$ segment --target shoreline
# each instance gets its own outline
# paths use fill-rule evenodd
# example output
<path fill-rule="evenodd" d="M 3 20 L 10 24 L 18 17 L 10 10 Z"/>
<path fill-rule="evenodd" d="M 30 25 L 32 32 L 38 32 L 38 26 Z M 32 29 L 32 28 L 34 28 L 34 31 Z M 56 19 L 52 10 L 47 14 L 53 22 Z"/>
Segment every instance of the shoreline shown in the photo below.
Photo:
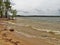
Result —
<path fill-rule="evenodd" d="M 40 29 L 36 27 L 35 27 L 36 24 L 38 26 L 38 24 L 41 26 L 42 26 L 42 24 L 44 25 L 47 24 L 46 22 L 45 23 L 43 22 L 43 23 L 41 23 L 41 22 L 37 23 L 37 22 L 33 22 L 34 21 L 26 20 L 26 19 L 16 20 L 16 21 L 5 21 L 1 24 L 4 25 L 4 23 L 7 24 L 8 27 L 4 27 L 7 28 L 8 30 L 11 29 L 11 28 L 15 30 L 15 32 L 13 32 L 13 33 L 12 32 L 6 31 L 9 32 L 8 35 L 12 35 L 13 38 L 14 40 L 17 41 L 15 40 L 15 36 L 17 40 L 19 40 L 19 42 L 21 42 L 23 45 L 40 45 L 41 44 L 41 45 L 57 45 L 57 43 L 58 43 L 58 45 L 60 45 L 59 43 L 60 43 L 60 39 L 59 36 L 55 35 L 53 32 L 50 32 L 49 33 L 45 31 L 39 31 L 39 30 L 37 30 L 37 29 Z M 33 28 L 37 28 L 37 29 L 33 29 Z M 11 38 L 11 36 L 7 36 Z M 40 28 L 42 30 L 42 28 Z M 14 38 L 13 35 L 14 35 Z M 18 21 L 16 22 L 16 21 Z M 30 22 L 32 22 L 30 23 Z M 16 32 L 16 31 L 18 31 Z M 11 33 L 9 34 L 9 33 Z M 31 35 L 29 36 L 29 35 Z M 20 38 L 18 39 L 18 38 Z M 18 24 L 18 25 L 17 25 Z M 43 26 L 44 27 L 44 26 Z M 0 27 L 1 28 L 1 27 Z M 12 34 L 11 34 L 12 33 Z M 58 41 L 58 42 L 57 42 Z M 37 44 L 38 43 L 38 44 Z"/>

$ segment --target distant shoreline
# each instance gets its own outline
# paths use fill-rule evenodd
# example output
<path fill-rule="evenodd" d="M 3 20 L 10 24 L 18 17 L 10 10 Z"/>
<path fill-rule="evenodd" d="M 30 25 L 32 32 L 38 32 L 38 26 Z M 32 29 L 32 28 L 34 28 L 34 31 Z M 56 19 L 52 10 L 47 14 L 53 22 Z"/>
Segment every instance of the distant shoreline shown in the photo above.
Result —
<path fill-rule="evenodd" d="M 60 16 L 35 16 L 37 15 L 30 16 L 26 16 L 20 15 L 16 15 L 16 17 L 60 17 Z"/>

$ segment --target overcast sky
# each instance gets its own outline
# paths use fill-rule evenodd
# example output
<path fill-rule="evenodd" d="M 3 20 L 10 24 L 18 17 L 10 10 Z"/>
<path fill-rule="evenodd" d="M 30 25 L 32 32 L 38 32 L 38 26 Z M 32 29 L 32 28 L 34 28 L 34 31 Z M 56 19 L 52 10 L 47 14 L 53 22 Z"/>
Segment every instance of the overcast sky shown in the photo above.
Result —
<path fill-rule="evenodd" d="M 43 14 L 47 15 L 45 14 L 52 15 L 56 15 L 60 14 L 59 12 L 60 10 L 60 0 L 13 0 L 14 4 L 15 2 L 14 8 L 18 10 L 18 14 L 27 15 L 33 15 L 31 14 L 35 15 L 33 14 L 40 15 L 38 14 Z"/>

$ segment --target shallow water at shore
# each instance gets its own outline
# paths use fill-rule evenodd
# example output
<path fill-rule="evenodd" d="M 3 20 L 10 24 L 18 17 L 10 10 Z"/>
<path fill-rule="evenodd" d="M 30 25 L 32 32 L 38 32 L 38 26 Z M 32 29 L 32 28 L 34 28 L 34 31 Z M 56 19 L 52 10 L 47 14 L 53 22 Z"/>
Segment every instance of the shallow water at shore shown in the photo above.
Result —
<path fill-rule="evenodd" d="M 16 33 L 16 35 L 18 35 L 21 38 L 25 40 L 28 40 L 30 42 L 32 41 L 32 39 L 42 39 L 45 40 L 47 42 L 52 44 L 57 45 L 57 44 L 60 45 L 60 23 L 58 24 L 58 23 L 46 22 L 46 21 L 35 21 L 36 20 L 24 19 L 24 18 L 17 18 L 15 21 L 4 21 L 4 23 L 1 24 L 6 24 L 7 27 L 6 28 L 10 29 L 11 28 L 15 29 L 15 33 Z M 33 42 L 36 42 L 36 41 L 33 40 Z M 39 40 L 37 40 L 37 42 L 39 42 Z M 30 41 L 29 39 L 31 39 Z M 36 44 L 38 44 L 36 43 Z M 40 44 L 40 43 L 39 44 Z"/>
<path fill-rule="evenodd" d="M 49 29 L 56 30 L 60 30 L 60 17 L 20 17 L 16 18 L 21 21 L 17 21 L 20 22 L 23 26 L 23 24 L 27 24 L 27 26 L 30 25 L 33 27 L 35 27 L 37 29 L 41 28 L 44 29 Z"/>
<path fill-rule="evenodd" d="M 60 22 L 59 24 L 57 23 L 48 22 L 40 21 L 39 22 L 32 20 L 34 21 L 27 19 L 22 18 L 18 18 L 14 21 L 16 22 L 8 22 L 9 26 L 8 27 L 10 26 L 10 27 L 15 29 L 18 34 L 28 38 L 35 38 L 40 39 L 40 38 L 45 40 L 50 43 L 54 44 L 55 42 L 55 45 L 60 44 Z M 13 25 L 11 25 L 11 24 L 12 24 Z M 53 41 L 52 42 L 52 40 L 53 40 Z"/>

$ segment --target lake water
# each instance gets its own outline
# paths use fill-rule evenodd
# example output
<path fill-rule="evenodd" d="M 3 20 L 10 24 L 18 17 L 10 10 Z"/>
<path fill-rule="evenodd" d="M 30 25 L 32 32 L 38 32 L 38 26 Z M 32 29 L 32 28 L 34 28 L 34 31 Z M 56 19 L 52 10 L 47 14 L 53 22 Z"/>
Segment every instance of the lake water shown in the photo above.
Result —
<path fill-rule="evenodd" d="M 60 22 L 60 17 L 21 17 L 23 18 L 32 20 L 39 21 L 43 21 L 54 22 Z"/>
<path fill-rule="evenodd" d="M 23 19 L 32 20 L 33 22 L 37 22 L 37 23 L 34 24 L 34 23 L 31 25 L 33 29 L 35 29 L 39 31 L 40 29 L 45 31 L 54 31 L 55 32 L 58 31 L 58 33 L 60 33 L 60 17 L 18 17 Z M 28 23 L 28 25 L 30 24 L 28 22 L 30 21 L 26 21 Z M 26 23 L 23 21 L 22 23 Z M 40 22 L 38 23 L 38 22 Z M 30 22 L 31 23 L 31 22 Z M 41 23 L 42 22 L 42 23 Z"/>

